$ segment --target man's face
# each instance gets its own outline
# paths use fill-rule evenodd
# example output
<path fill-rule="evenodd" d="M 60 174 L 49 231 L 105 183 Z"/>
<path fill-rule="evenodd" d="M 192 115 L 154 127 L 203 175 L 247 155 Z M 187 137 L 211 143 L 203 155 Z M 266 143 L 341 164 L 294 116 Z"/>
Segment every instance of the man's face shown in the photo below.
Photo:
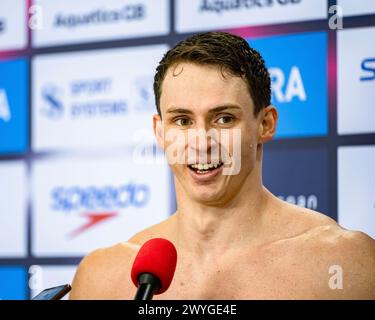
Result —
<path fill-rule="evenodd" d="M 156 115 L 156 131 L 159 144 L 164 148 L 172 170 L 176 179 L 176 187 L 182 187 L 191 198 L 202 203 L 215 205 L 226 202 L 236 195 L 252 173 L 256 163 L 257 149 L 259 137 L 259 119 L 254 116 L 254 105 L 245 82 L 241 77 L 233 76 L 226 72 L 222 73 L 219 67 L 199 65 L 191 63 L 180 63 L 169 68 L 163 81 L 160 102 L 162 121 Z M 201 133 L 210 131 L 209 138 Z"/>

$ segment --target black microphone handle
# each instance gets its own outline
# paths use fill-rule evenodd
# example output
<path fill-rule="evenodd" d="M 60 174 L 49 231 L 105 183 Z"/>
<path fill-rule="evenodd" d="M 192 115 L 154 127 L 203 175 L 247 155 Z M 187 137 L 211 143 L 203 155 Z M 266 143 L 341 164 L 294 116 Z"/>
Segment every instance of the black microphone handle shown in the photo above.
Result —
<path fill-rule="evenodd" d="M 134 300 L 152 300 L 153 296 L 161 286 L 160 280 L 154 275 L 150 273 L 142 273 L 138 278 L 138 287 Z"/>

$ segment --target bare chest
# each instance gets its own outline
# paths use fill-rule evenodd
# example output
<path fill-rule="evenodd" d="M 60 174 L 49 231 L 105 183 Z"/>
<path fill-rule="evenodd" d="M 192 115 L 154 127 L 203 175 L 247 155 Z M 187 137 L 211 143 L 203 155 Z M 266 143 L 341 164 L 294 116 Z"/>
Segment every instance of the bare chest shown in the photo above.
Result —
<path fill-rule="evenodd" d="M 177 299 L 182 300 L 203 299 L 312 299 L 323 296 L 329 279 L 325 285 L 325 278 L 317 269 L 313 261 L 302 261 L 297 257 L 287 256 L 283 257 L 274 257 L 267 255 L 261 255 L 250 258 L 246 257 L 238 257 L 234 259 L 223 259 L 211 264 L 186 263 L 178 266 L 174 279 L 168 291 L 154 299 Z"/>

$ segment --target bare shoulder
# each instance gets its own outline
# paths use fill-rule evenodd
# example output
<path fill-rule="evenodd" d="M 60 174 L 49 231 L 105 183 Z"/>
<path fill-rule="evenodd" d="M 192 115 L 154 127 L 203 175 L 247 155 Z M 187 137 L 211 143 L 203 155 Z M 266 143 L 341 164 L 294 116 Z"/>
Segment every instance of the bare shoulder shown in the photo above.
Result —
<path fill-rule="evenodd" d="M 324 215 L 314 211 L 305 209 L 301 209 L 304 216 L 303 220 L 307 227 L 306 230 L 295 238 L 296 248 L 305 251 L 299 255 L 305 260 L 308 265 L 306 269 L 310 269 L 312 276 L 324 283 L 328 284 L 326 288 L 327 297 L 343 299 L 375 299 L 375 240 L 363 232 L 347 230 L 343 228 L 334 220 Z M 339 285 L 335 289 L 334 278 L 336 273 L 342 275 L 342 289 Z M 330 286 L 330 278 L 333 282 Z"/>
<path fill-rule="evenodd" d="M 308 240 L 309 244 L 315 251 L 320 252 L 323 257 L 325 255 L 330 256 L 339 257 L 342 262 L 351 262 L 359 267 L 369 267 L 368 271 L 374 271 L 375 255 L 375 240 L 363 232 L 346 230 L 336 223 L 336 224 L 317 227 L 310 230 L 303 237 Z M 366 269 L 361 271 L 366 272 Z"/>
<path fill-rule="evenodd" d="M 168 220 L 150 227 L 136 234 L 126 242 L 117 244 L 107 248 L 98 249 L 87 255 L 80 263 L 76 272 L 72 285 L 72 290 L 70 295 L 70 299 L 132 299 L 133 297 L 135 288 L 130 277 L 131 268 L 137 253 L 143 243 L 152 238 L 159 237 L 169 238 L 168 233 L 170 229 Z"/>
<path fill-rule="evenodd" d="M 290 257 L 289 263 L 296 263 L 297 272 L 301 271 L 304 277 L 310 281 L 310 288 L 316 287 L 317 297 L 324 297 L 338 299 L 375 299 L 375 240 L 363 232 L 346 230 L 339 225 L 336 221 L 325 215 L 315 211 L 287 204 L 283 204 L 284 212 L 282 220 L 292 221 L 285 224 L 289 226 L 286 237 L 276 242 L 276 247 Z M 342 274 L 342 288 L 331 289 L 330 280 L 336 281 L 333 276 Z"/>
<path fill-rule="evenodd" d="M 317 254 L 320 252 L 322 256 L 326 255 L 331 256 L 339 256 L 343 261 L 356 262 L 361 262 L 358 266 L 363 265 L 366 263 L 375 263 L 375 240 L 363 232 L 347 230 L 339 225 L 336 221 L 321 213 L 306 209 L 301 209 L 303 214 L 305 217 L 305 222 L 307 227 L 306 231 L 302 233 L 300 238 L 306 241 Z M 371 271 L 375 270 L 373 267 Z"/>
<path fill-rule="evenodd" d="M 347 299 L 375 299 L 375 240 L 369 236 L 362 232 L 345 230 L 338 225 L 332 225 L 318 228 L 310 232 L 307 236 L 311 242 L 310 246 L 312 255 L 317 256 L 316 266 L 325 266 L 330 275 L 331 283 L 330 293 L 336 298 Z M 342 282 L 340 286 L 337 281 Z M 336 276 L 341 278 L 334 279 Z"/>
<path fill-rule="evenodd" d="M 128 242 L 126 243 L 120 243 L 108 248 L 97 249 L 83 258 L 78 267 L 72 285 L 72 290 L 70 294 L 70 299 L 132 299 L 130 293 L 133 293 L 134 289 L 130 279 L 130 270 L 135 257 L 139 249 L 137 245 Z M 121 286 L 117 285 L 121 282 Z"/>

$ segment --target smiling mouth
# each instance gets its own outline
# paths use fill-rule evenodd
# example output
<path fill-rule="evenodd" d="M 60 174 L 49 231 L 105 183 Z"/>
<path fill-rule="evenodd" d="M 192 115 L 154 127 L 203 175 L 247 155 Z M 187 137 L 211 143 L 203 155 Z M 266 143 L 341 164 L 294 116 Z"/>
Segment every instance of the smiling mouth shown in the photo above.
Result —
<path fill-rule="evenodd" d="M 198 164 L 188 165 L 189 169 L 199 174 L 206 174 L 221 167 L 223 164 L 223 162 L 218 162 L 220 163 L 211 164 L 213 163 Z"/>

